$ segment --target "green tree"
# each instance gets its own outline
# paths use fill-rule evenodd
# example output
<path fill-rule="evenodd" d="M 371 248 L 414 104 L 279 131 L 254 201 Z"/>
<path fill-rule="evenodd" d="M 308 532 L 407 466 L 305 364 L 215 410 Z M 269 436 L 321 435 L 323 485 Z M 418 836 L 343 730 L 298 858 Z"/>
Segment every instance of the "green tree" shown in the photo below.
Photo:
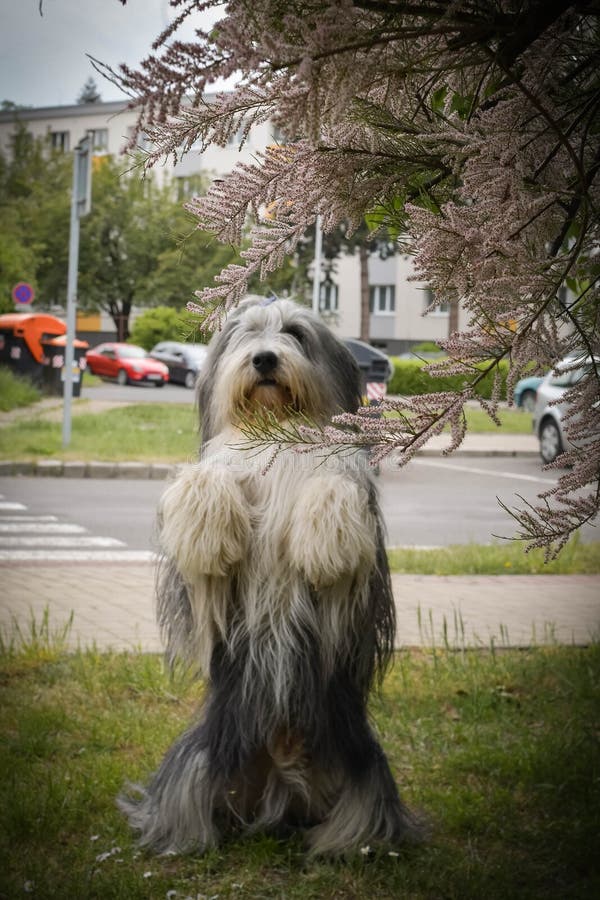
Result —
<path fill-rule="evenodd" d="M 37 301 L 46 306 L 64 302 L 66 292 L 71 164 L 70 158 L 53 150 L 43 141 L 33 139 L 23 126 L 16 122 L 7 156 L 0 154 L 0 308 L 12 309 L 11 289 L 18 280 L 28 281 L 35 287 Z"/>
<path fill-rule="evenodd" d="M 154 305 L 162 299 L 151 285 L 158 259 L 174 246 L 173 221 L 179 215 L 171 184 L 159 185 L 153 176 L 142 180 L 134 174 L 124 174 L 120 163 L 109 156 L 94 158 L 92 182 L 92 209 L 90 214 L 82 220 L 80 246 L 79 281 L 78 291 L 80 307 L 84 309 L 102 309 L 110 314 L 115 324 L 119 340 L 126 340 L 129 334 L 129 316 L 133 305 Z"/>
<path fill-rule="evenodd" d="M 186 340 L 194 328 L 190 314 L 183 310 L 179 311 L 169 306 L 157 306 L 142 313 L 134 322 L 130 335 L 131 342 L 149 350 L 158 342 L 168 340 L 180 342 Z"/>
<path fill-rule="evenodd" d="M 91 76 L 86 81 L 77 98 L 77 104 L 88 104 L 101 102 L 101 96 L 94 80 Z"/>

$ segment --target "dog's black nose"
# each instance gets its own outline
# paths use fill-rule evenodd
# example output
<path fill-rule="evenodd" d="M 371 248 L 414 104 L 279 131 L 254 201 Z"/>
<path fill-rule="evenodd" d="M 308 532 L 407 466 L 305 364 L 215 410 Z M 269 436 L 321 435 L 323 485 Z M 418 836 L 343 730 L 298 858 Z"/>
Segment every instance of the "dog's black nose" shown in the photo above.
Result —
<path fill-rule="evenodd" d="M 252 358 L 252 364 L 259 374 L 265 375 L 273 371 L 278 366 L 278 359 L 275 353 L 269 351 L 266 351 L 255 354 Z"/>

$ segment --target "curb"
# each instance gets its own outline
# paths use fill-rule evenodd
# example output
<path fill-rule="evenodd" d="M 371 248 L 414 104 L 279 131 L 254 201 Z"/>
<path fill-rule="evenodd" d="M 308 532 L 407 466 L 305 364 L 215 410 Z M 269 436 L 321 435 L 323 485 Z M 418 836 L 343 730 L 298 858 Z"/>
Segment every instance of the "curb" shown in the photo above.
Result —
<path fill-rule="evenodd" d="M 165 480 L 175 469 L 175 464 L 162 463 L 81 461 L 66 462 L 51 459 L 34 462 L 0 461 L 0 477 L 19 476 L 50 477 L 114 479 Z"/>
<path fill-rule="evenodd" d="M 164 480 L 174 473 L 179 463 L 149 463 L 130 461 L 113 462 L 95 461 L 65 461 L 52 459 L 31 462 L 15 461 L 0 461 L 0 477 L 20 476 L 113 479 Z M 482 458 L 486 457 L 511 458 L 539 457 L 539 451 L 526 449 L 520 450 L 486 450 L 473 448 L 458 450 L 446 455 L 439 449 L 422 449 L 415 456 L 448 458 L 459 457 Z"/>

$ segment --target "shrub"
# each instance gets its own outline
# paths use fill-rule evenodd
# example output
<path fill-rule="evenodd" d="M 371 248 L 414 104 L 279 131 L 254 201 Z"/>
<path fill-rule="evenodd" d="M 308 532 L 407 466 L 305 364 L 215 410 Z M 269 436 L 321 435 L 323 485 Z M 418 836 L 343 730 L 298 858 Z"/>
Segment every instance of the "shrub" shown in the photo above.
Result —
<path fill-rule="evenodd" d="M 406 360 L 391 357 L 394 371 L 388 386 L 388 394 L 409 396 L 426 393 L 461 390 L 464 385 L 464 378 L 460 376 L 451 376 L 440 378 L 429 375 L 423 368 L 429 363 L 419 360 Z M 487 399 L 491 397 L 494 377 L 492 372 L 476 387 L 476 393 Z M 502 377 L 501 399 L 506 399 L 506 378 L 509 365 L 503 361 L 500 365 Z M 483 363 L 478 367 L 485 368 L 485 364 Z"/>
<path fill-rule="evenodd" d="M 135 320 L 131 330 L 129 339 L 131 343 L 141 346 L 149 351 L 158 342 L 167 340 L 184 341 L 190 330 L 188 313 L 165 306 L 159 306 L 148 309 Z"/>
<path fill-rule="evenodd" d="M 432 341 L 425 341 L 410 347 L 410 351 L 417 354 L 422 353 L 443 353 L 439 345 Z"/>
<path fill-rule="evenodd" d="M 15 375 L 11 370 L 3 366 L 0 366 L 0 411 L 8 411 L 20 407 L 26 406 L 40 399 L 40 392 L 27 378 Z"/>

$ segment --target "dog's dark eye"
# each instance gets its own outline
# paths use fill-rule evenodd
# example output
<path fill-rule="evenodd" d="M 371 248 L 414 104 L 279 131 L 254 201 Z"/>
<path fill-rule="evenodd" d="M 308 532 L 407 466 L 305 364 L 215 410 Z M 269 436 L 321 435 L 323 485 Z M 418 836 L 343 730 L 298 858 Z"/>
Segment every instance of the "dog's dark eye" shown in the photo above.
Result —
<path fill-rule="evenodd" d="M 299 328 L 293 326 L 285 329 L 285 333 L 289 335 L 295 339 L 301 346 L 303 346 L 305 338 L 304 332 Z"/>

